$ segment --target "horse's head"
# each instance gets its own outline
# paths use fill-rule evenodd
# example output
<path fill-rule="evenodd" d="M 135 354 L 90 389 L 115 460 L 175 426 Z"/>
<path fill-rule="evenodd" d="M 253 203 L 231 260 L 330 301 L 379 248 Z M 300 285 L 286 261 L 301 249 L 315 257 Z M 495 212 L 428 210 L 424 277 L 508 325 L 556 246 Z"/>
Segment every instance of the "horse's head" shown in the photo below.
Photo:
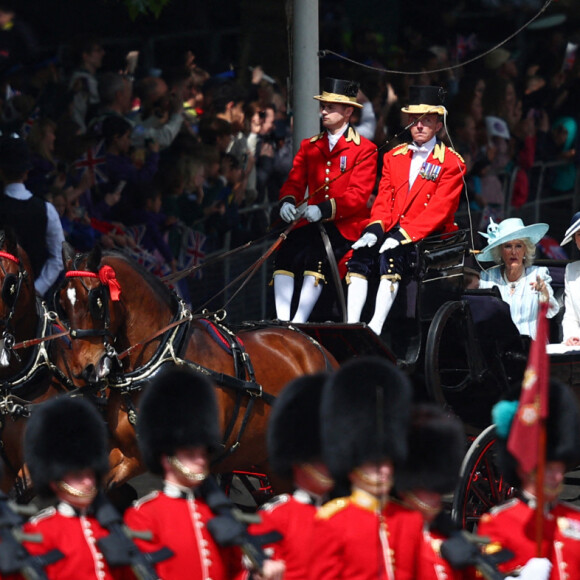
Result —
<path fill-rule="evenodd" d="M 31 267 L 28 257 L 22 248 L 18 245 L 13 230 L 0 230 L 0 363 L 0 367 L 7 367 L 10 362 L 10 350 L 17 339 L 31 338 L 35 328 L 37 317 L 34 305 L 36 297 Z"/>
<path fill-rule="evenodd" d="M 65 278 L 56 298 L 57 310 L 62 321 L 69 329 L 72 345 L 67 358 L 67 363 L 74 380 L 81 378 L 90 383 L 95 383 L 104 379 L 118 362 L 116 349 L 116 336 L 124 318 L 121 297 L 121 288 L 114 268 L 103 260 L 101 251 L 98 246 L 88 254 L 75 255 L 73 249 L 67 244 L 63 244 L 63 262 L 65 266 Z"/>

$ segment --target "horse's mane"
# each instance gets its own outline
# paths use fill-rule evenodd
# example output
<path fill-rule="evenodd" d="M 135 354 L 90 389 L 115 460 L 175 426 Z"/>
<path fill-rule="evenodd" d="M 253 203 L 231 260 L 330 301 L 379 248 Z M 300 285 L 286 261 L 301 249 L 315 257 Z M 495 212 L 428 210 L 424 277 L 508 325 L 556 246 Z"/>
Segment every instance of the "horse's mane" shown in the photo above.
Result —
<path fill-rule="evenodd" d="M 120 251 L 114 250 L 107 250 L 102 253 L 102 258 L 109 257 L 122 260 L 128 264 L 137 274 L 145 280 L 145 281 L 160 298 L 162 298 L 169 308 L 172 308 L 174 304 L 174 295 L 172 292 L 159 278 L 143 267 L 133 259 Z"/>

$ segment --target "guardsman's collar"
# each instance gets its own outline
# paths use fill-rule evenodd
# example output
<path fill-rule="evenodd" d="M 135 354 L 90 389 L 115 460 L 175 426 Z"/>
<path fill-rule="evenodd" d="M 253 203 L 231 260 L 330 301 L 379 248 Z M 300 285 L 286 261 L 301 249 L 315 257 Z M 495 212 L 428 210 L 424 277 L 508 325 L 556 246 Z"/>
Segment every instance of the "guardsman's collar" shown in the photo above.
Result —
<path fill-rule="evenodd" d="M 523 502 L 527 504 L 530 509 L 535 510 L 536 508 L 537 501 L 536 497 L 532 494 L 526 491 L 521 491 L 520 498 Z M 544 513 L 548 513 L 556 506 L 558 502 L 554 501 L 549 503 L 547 501 L 544 505 Z"/>
<path fill-rule="evenodd" d="M 81 509 L 75 507 L 68 503 L 64 501 L 60 501 L 56 508 L 59 513 L 65 517 L 70 518 L 77 517 L 86 516 L 92 513 L 91 505 L 87 508 Z"/>
<path fill-rule="evenodd" d="M 386 503 L 372 494 L 359 488 L 353 487 L 351 497 L 351 501 L 355 504 L 364 509 L 375 512 L 380 510 Z"/>
<path fill-rule="evenodd" d="M 292 495 L 294 499 L 300 503 L 304 504 L 313 505 L 319 508 L 324 502 L 323 496 L 320 496 L 302 488 L 297 488 Z"/>
<path fill-rule="evenodd" d="M 176 499 L 178 498 L 192 500 L 196 497 L 192 488 L 191 488 L 166 481 L 164 481 L 164 486 L 163 491 L 167 496 Z"/>

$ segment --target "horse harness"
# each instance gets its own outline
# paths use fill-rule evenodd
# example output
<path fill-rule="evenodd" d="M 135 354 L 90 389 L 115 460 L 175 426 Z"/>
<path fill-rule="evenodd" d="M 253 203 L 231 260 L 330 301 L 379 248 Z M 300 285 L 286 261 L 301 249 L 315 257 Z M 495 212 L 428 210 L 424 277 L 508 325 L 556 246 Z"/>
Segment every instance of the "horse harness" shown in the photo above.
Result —
<path fill-rule="evenodd" d="M 221 346 L 225 345 L 233 360 L 234 368 L 234 375 L 219 372 L 183 358 L 190 335 L 193 316 L 184 303 L 172 293 L 175 314 L 170 323 L 140 343 L 131 346 L 122 353 L 117 353 L 113 345 L 114 338 L 110 330 L 110 284 L 110 279 L 104 281 L 100 269 L 99 274 L 78 270 L 71 270 L 66 273 L 66 278 L 78 277 L 87 292 L 89 311 L 94 320 L 103 322 L 103 329 L 70 329 L 70 339 L 83 339 L 89 337 L 102 337 L 104 342 L 106 357 L 114 361 L 110 366 L 111 372 L 106 378 L 106 386 L 112 389 L 119 389 L 127 410 L 129 422 L 134 426 L 137 419 L 137 411 L 130 394 L 141 389 L 146 381 L 150 381 L 167 365 L 184 365 L 207 376 L 217 385 L 234 390 L 236 394 L 234 411 L 225 431 L 222 444 L 226 451 L 215 461 L 220 461 L 231 454 L 239 447 L 242 436 L 249 422 L 255 401 L 258 397 L 271 406 L 276 397 L 263 391 L 262 387 L 256 380 L 253 366 L 250 358 L 239 338 L 225 326 L 220 323 L 223 318 L 219 313 L 213 315 L 211 320 L 206 319 L 205 327 Z M 128 372 L 122 372 L 122 359 L 131 351 L 158 338 L 162 338 L 150 360 L 135 370 Z M 229 448 L 225 449 L 227 440 L 231 437 L 240 412 L 244 396 L 250 396 L 243 418 L 234 442 Z M 99 278 L 101 283 L 98 287 L 89 289 L 81 277 Z"/>

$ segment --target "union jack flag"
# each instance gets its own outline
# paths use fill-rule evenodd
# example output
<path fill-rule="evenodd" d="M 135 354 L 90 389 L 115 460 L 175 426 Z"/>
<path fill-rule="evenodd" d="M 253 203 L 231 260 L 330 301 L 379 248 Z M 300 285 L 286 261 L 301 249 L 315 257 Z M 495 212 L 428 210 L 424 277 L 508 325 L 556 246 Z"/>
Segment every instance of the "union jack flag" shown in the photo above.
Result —
<path fill-rule="evenodd" d="M 24 122 L 22 126 L 21 133 L 24 138 L 28 137 L 34 124 L 39 120 L 40 116 L 40 109 L 36 106 Z"/>
<path fill-rule="evenodd" d="M 140 225 L 126 226 L 126 233 L 133 238 L 137 245 L 141 245 L 142 240 L 146 230 L 146 224 L 138 224 Z"/>
<path fill-rule="evenodd" d="M 461 61 L 466 58 L 470 51 L 472 51 L 476 48 L 477 44 L 476 40 L 476 36 L 473 32 L 470 36 L 457 35 L 456 46 L 456 60 Z"/>
<path fill-rule="evenodd" d="M 75 169 L 79 170 L 79 176 L 83 176 L 87 171 L 90 176 L 90 183 L 91 187 L 98 183 L 100 184 L 108 182 L 108 177 L 104 171 L 106 164 L 106 154 L 104 140 L 102 140 L 94 146 L 89 148 L 73 165 Z"/>
<path fill-rule="evenodd" d="M 560 260 L 567 260 L 568 256 L 565 251 L 555 239 L 546 235 L 538 244 L 539 249 L 544 256 L 549 259 Z"/>
<path fill-rule="evenodd" d="M 182 246 L 181 248 L 179 260 L 179 268 L 183 270 L 196 266 L 201 265 L 205 257 L 205 253 L 202 249 L 207 237 L 201 232 L 187 228 L 184 233 Z M 195 273 L 195 278 L 202 279 L 202 270 L 200 267 Z"/>

